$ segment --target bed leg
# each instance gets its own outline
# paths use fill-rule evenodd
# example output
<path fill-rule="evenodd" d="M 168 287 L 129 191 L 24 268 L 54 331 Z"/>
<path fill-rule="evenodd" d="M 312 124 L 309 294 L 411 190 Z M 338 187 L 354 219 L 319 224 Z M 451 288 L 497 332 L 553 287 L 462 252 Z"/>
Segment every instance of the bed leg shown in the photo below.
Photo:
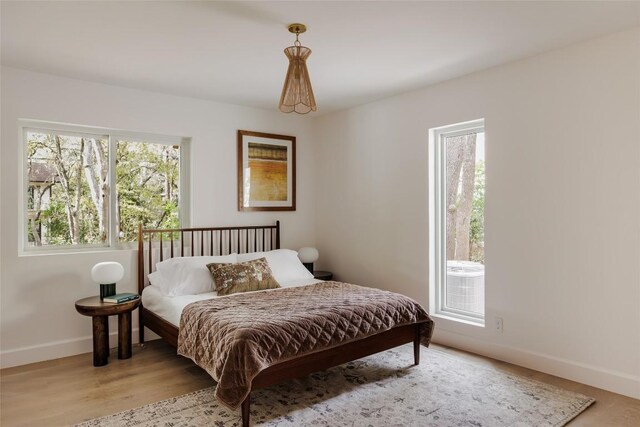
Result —
<path fill-rule="evenodd" d="M 144 348 L 145 341 L 144 330 L 143 314 L 141 313 L 142 307 L 140 307 L 139 316 L 139 343 L 141 348 Z"/>
<path fill-rule="evenodd" d="M 242 419 L 242 426 L 245 427 L 249 427 L 250 423 L 250 405 L 251 395 L 249 394 L 242 403 L 241 407 Z"/>
<path fill-rule="evenodd" d="M 420 332 L 421 330 L 420 325 L 416 325 L 416 330 L 413 345 L 414 343 L 414 365 L 419 365 L 420 361 L 420 350 L 421 346 L 420 341 Z"/>

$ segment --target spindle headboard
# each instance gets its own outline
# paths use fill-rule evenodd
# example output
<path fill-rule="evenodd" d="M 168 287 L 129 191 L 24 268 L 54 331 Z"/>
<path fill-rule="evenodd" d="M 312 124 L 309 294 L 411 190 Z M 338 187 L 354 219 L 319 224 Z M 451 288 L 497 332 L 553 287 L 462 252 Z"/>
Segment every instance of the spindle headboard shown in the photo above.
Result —
<path fill-rule="evenodd" d="M 148 282 L 147 275 L 154 271 L 157 263 L 170 258 L 190 256 L 223 255 L 234 253 L 247 253 L 273 250 L 280 248 L 280 223 L 276 220 L 275 225 L 252 226 L 216 227 L 182 228 L 174 229 L 144 229 L 139 225 L 138 238 L 138 291 L 140 295 Z"/>
<path fill-rule="evenodd" d="M 140 226 L 138 232 L 138 291 L 140 295 L 148 284 L 148 275 L 155 270 L 157 263 L 170 258 L 177 257 L 216 255 L 224 255 L 232 253 L 245 253 L 265 251 L 280 249 L 280 224 L 277 220 L 274 225 L 221 227 L 207 227 L 164 229 L 144 229 Z M 178 328 L 147 309 L 141 303 L 139 310 L 139 341 L 142 345 L 145 341 L 145 327 L 150 329 L 175 347 L 177 347 L 178 333 Z"/>

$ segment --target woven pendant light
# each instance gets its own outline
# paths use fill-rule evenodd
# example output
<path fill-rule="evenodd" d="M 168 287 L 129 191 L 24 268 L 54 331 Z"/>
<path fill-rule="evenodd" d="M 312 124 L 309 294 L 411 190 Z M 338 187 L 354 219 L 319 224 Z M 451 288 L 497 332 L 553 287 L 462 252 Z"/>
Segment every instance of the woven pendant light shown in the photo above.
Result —
<path fill-rule="evenodd" d="M 317 110 L 316 104 L 306 64 L 306 59 L 310 56 L 311 52 L 309 48 L 302 46 L 298 39 L 299 34 L 306 32 L 306 27 L 302 24 L 292 24 L 288 27 L 289 31 L 296 34 L 296 40 L 293 46 L 288 47 L 283 51 L 289 60 L 289 64 L 285 80 L 279 105 L 281 111 L 286 113 L 295 112 L 299 114 L 304 114 Z"/>

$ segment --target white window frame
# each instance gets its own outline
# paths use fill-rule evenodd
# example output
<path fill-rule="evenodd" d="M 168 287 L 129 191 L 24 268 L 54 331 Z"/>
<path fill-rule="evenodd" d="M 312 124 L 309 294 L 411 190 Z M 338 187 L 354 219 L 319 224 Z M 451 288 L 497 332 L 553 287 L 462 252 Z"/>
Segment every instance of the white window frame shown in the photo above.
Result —
<path fill-rule="evenodd" d="M 190 138 L 186 137 L 171 136 L 132 131 L 67 124 L 35 120 L 19 120 L 20 132 L 22 143 L 21 157 L 19 203 L 19 255 L 26 255 L 52 253 L 65 253 L 131 249 L 136 249 L 136 242 L 120 242 L 116 231 L 117 195 L 115 170 L 116 164 L 116 141 L 125 140 L 166 145 L 180 145 L 179 169 L 180 173 L 179 189 L 180 193 L 179 207 L 179 219 L 181 227 L 188 227 L 190 222 L 190 179 L 189 174 L 190 152 Z M 37 246 L 28 246 L 28 222 L 26 218 L 28 198 L 27 193 L 29 182 L 27 174 L 28 170 L 28 132 L 48 132 L 46 131 L 63 133 L 72 136 L 95 136 L 106 137 L 108 141 L 109 175 L 109 193 L 111 202 L 109 208 L 109 240 L 103 244 L 92 244 Z"/>
<path fill-rule="evenodd" d="M 430 263 L 429 278 L 430 312 L 436 315 L 463 322 L 481 326 L 485 325 L 485 315 L 478 314 L 446 307 L 446 300 L 446 225 L 447 206 L 445 201 L 446 195 L 446 153 L 444 149 L 444 138 L 458 136 L 470 133 L 486 133 L 484 118 L 476 120 L 429 129 L 429 210 L 431 214 L 429 224 L 429 259 Z M 485 277 L 485 292 L 486 290 L 486 275 Z"/>

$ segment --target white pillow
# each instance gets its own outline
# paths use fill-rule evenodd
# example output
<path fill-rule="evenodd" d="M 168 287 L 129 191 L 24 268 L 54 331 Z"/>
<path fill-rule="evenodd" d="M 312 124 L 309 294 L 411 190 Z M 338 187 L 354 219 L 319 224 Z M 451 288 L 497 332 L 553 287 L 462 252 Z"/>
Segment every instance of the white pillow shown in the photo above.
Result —
<path fill-rule="evenodd" d="M 273 275 L 278 283 L 294 280 L 313 279 L 313 274 L 309 272 L 299 259 L 296 251 L 285 249 L 279 249 L 266 252 L 260 252 L 241 254 L 237 255 L 237 262 L 244 262 L 264 257 L 266 258 Z"/>
<path fill-rule="evenodd" d="M 149 279 L 152 284 L 157 287 L 167 296 L 172 296 L 189 295 L 215 291 L 215 288 L 212 276 L 207 268 L 207 264 L 212 263 L 237 263 L 236 253 L 224 256 L 207 256 L 179 257 L 171 258 L 156 264 L 157 271 L 149 275 Z"/>
<path fill-rule="evenodd" d="M 156 271 L 148 275 L 150 285 L 157 289 L 164 295 L 166 295 L 164 291 L 170 289 L 171 283 L 171 278 L 167 277 L 167 273 L 163 275 L 160 271 Z"/>

